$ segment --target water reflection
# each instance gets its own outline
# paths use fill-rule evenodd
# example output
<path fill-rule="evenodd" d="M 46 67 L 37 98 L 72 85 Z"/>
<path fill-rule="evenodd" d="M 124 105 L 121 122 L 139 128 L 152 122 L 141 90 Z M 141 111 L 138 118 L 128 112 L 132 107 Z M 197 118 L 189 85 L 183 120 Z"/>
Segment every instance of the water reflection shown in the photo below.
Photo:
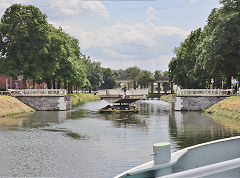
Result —
<path fill-rule="evenodd" d="M 66 111 L 62 111 L 56 112 L 52 111 L 54 112 L 36 112 L 24 115 L 5 117 L 4 117 L 0 119 L 0 127 L 7 127 L 32 128 L 36 128 L 48 126 L 55 124 L 59 124 L 61 123 L 68 118 L 70 113 Z"/>
<path fill-rule="evenodd" d="M 172 112 L 169 116 L 169 130 L 171 135 L 171 139 L 173 139 L 177 144 L 177 148 L 180 149 L 190 146 L 210 141 L 229 137 L 239 135 L 239 132 L 233 132 L 226 128 L 221 124 L 217 122 L 210 117 L 202 113 L 198 112 Z"/>
<path fill-rule="evenodd" d="M 115 127 L 124 127 L 131 126 L 142 127 L 146 127 L 146 123 L 145 120 L 142 120 L 140 119 L 138 114 L 122 113 L 118 114 L 102 114 L 102 116 L 103 116 L 105 120 L 111 120 L 113 123 Z"/>
<path fill-rule="evenodd" d="M 87 103 L 72 110 L 67 112 L 38 112 L 23 116 L 0 118 L 0 140 L 1 144 L 0 149 L 0 176 L 5 177 L 15 176 L 26 177 L 40 176 L 53 177 L 84 177 L 88 178 L 95 177 L 112 177 L 128 169 L 151 160 L 152 144 L 159 142 L 170 141 L 172 151 L 196 144 L 212 140 L 233 136 L 239 134 L 238 127 L 233 127 L 236 123 L 226 125 L 199 112 L 172 112 L 169 104 L 158 100 L 147 100 L 136 103 L 139 108 L 139 114 L 99 114 L 98 110 L 103 107 L 110 104 L 104 101 L 99 101 Z"/>

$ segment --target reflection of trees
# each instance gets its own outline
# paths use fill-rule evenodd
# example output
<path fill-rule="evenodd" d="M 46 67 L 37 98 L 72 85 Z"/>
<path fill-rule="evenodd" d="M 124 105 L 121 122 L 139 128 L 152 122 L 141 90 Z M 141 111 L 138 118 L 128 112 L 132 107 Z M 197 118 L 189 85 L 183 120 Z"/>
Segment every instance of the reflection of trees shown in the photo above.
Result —
<path fill-rule="evenodd" d="M 222 125 L 229 130 L 230 133 L 231 131 L 234 135 L 235 133 L 240 135 L 240 119 L 238 118 L 227 118 L 221 117 L 211 116 L 214 120 Z"/>
<path fill-rule="evenodd" d="M 143 127 L 147 127 L 146 126 L 145 120 L 143 120 L 139 119 L 138 114 L 122 113 L 118 114 L 102 114 L 104 117 L 104 119 L 113 121 L 113 124 L 117 127 L 125 127 L 135 125 Z"/>
<path fill-rule="evenodd" d="M 177 144 L 180 149 L 190 146 L 210 141 L 224 138 L 234 136 L 232 135 L 237 135 L 235 132 L 235 134 L 226 129 L 221 125 L 217 123 L 211 118 L 205 115 L 198 112 L 174 112 L 170 114 L 169 119 L 169 126 L 171 138 L 176 141 Z"/>
<path fill-rule="evenodd" d="M 35 128 L 47 126 L 52 123 L 60 123 L 67 118 L 68 113 L 66 111 L 62 111 L 54 112 L 49 111 L 45 112 L 37 112 L 25 115 L 15 116 L 14 116 L 3 118 L 2 122 L 0 122 L 0 126 L 23 127 L 28 127 Z"/>

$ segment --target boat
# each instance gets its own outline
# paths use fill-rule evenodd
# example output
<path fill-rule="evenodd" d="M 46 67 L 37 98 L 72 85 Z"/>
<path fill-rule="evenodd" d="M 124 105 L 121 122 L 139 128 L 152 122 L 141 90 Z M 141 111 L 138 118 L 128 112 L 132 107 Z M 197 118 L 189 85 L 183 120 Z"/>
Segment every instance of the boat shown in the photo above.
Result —
<path fill-rule="evenodd" d="M 171 154 L 170 151 L 170 143 L 159 143 L 153 145 L 153 161 L 146 163 L 131 169 L 120 174 L 113 178 L 130 178 L 163 177 L 167 178 L 184 177 L 240 177 L 240 136 L 239 136 L 229 138 L 213 141 L 185 148 Z"/>
<path fill-rule="evenodd" d="M 137 107 L 133 105 L 130 105 L 140 99 L 124 98 L 126 99 L 120 99 L 115 102 L 114 101 L 114 105 L 108 105 L 105 107 L 100 109 L 99 112 L 100 113 L 107 114 L 111 114 L 116 113 L 114 114 L 123 113 L 138 113 L 139 111 Z"/>

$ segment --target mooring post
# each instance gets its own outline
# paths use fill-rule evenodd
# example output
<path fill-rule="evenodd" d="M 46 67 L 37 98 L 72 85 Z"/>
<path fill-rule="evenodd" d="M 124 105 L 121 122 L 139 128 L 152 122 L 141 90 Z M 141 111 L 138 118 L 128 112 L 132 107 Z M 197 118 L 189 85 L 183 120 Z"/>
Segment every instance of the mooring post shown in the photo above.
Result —
<path fill-rule="evenodd" d="M 164 142 L 160 143 L 157 143 L 153 145 L 154 164 L 156 166 L 161 164 L 165 164 L 170 162 L 171 160 L 171 156 L 170 143 L 168 142 Z M 155 176 L 160 176 L 167 175 L 172 173 L 172 167 L 164 167 L 166 168 L 161 168 L 155 171 Z"/>

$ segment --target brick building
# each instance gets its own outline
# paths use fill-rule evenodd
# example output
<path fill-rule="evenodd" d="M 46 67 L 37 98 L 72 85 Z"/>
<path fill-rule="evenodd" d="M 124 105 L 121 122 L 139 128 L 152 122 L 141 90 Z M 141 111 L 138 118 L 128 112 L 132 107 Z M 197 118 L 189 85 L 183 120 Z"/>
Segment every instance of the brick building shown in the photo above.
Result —
<path fill-rule="evenodd" d="M 22 77 L 20 76 L 16 78 L 8 77 L 4 75 L 0 75 L 0 90 L 11 89 L 23 89 Z M 40 84 L 35 84 L 35 88 L 38 89 L 42 89 L 46 88 L 46 84 L 44 83 Z M 27 84 L 28 88 L 33 88 L 33 83 L 31 81 L 27 81 Z"/>

